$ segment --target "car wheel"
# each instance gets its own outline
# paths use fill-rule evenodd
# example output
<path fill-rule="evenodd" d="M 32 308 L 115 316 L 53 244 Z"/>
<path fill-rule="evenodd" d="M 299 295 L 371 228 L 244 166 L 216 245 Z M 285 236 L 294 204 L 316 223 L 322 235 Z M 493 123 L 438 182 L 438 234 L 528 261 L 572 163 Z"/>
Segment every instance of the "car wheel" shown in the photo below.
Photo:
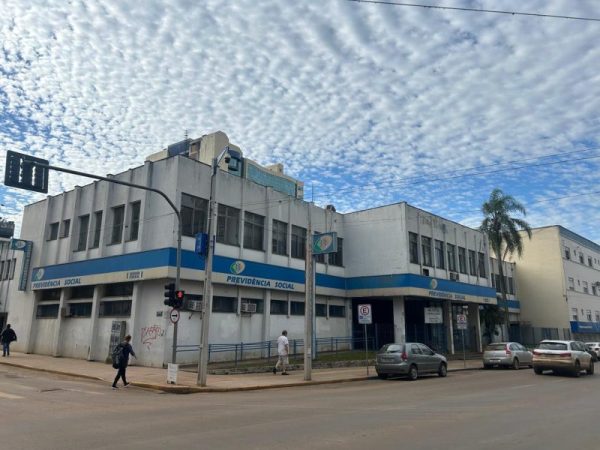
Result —
<path fill-rule="evenodd" d="M 595 366 L 593 361 L 590 361 L 590 365 L 589 369 L 586 370 L 586 373 L 589 375 L 593 375 L 594 373 Z"/>
<path fill-rule="evenodd" d="M 410 366 L 408 374 L 409 379 L 412 381 L 416 380 L 418 377 L 418 371 L 417 366 L 413 364 L 413 365 Z"/>
<path fill-rule="evenodd" d="M 514 358 L 513 360 L 512 367 L 515 370 L 519 370 L 520 366 L 520 364 L 518 358 Z"/>
<path fill-rule="evenodd" d="M 533 369 L 535 374 L 540 375 L 544 374 L 543 373 L 543 370 L 541 368 L 537 367 L 534 366 Z"/>
<path fill-rule="evenodd" d="M 447 365 L 443 363 L 441 363 L 438 370 L 438 375 L 441 377 L 446 377 L 447 375 Z"/>
<path fill-rule="evenodd" d="M 488 364 L 484 364 L 483 367 L 486 370 L 490 370 L 492 367 L 492 365 Z"/>
<path fill-rule="evenodd" d="M 388 374 L 384 373 L 378 373 L 378 377 L 379 379 L 383 379 L 384 380 L 388 378 Z"/>
<path fill-rule="evenodd" d="M 581 373 L 581 365 L 579 361 L 577 360 L 575 363 L 573 374 L 574 377 L 579 377 Z"/>

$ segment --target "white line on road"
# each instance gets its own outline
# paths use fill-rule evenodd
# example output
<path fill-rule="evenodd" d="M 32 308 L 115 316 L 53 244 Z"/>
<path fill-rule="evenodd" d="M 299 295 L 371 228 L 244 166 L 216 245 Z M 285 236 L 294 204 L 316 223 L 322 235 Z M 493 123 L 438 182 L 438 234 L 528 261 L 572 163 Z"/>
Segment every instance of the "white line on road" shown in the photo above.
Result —
<path fill-rule="evenodd" d="M 527 385 L 520 385 L 511 387 L 510 389 L 518 389 L 522 388 L 533 387 L 537 385 L 531 384 Z"/>
<path fill-rule="evenodd" d="M 15 395 L 2 392 L 0 392 L 0 398 L 11 399 L 22 399 L 25 397 Z"/>

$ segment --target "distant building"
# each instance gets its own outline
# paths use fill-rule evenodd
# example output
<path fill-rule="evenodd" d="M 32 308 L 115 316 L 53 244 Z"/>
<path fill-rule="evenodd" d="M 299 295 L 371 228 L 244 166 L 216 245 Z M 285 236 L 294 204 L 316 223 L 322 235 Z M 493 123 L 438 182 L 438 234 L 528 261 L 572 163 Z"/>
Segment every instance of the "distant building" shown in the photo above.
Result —
<path fill-rule="evenodd" d="M 572 337 L 585 341 L 600 341 L 600 245 L 593 242 L 561 226 L 557 225 L 533 229 L 531 241 L 523 232 L 523 256 L 517 260 L 517 282 L 520 299 L 522 340 L 535 342 L 541 339 L 568 339 Z"/>

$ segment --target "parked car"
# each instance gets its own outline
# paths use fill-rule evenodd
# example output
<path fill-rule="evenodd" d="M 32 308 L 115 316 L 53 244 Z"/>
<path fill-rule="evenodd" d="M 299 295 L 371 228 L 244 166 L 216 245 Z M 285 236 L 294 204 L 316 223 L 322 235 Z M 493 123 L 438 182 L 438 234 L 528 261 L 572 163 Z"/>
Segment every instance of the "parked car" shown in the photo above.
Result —
<path fill-rule="evenodd" d="M 430 373 L 436 373 L 441 377 L 447 376 L 447 361 L 445 357 L 435 352 L 423 343 L 391 343 L 383 346 L 378 352 L 376 358 L 376 370 L 379 378 L 384 379 L 395 375 L 406 376 L 411 380 L 416 380 L 421 374 Z"/>
<path fill-rule="evenodd" d="M 504 342 L 500 343 L 493 343 L 488 345 L 483 354 L 483 365 L 485 369 L 489 369 L 495 366 L 507 367 L 511 367 L 514 369 L 518 369 L 523 366 L 532 367 L 533 361 L 533 355 L 527 348 L 516 342 Z"/>
<path fill-rule="evenodd" d="M 578 341 L 543 340 L 533 352 L 533 366 L 535 374 L 542 374 L 544 370 L 551 370 L 554 372 L 568 372 L 578 377 L 582 370 L 586 370 L 587 374 L 593 375 L 594 371 L 594 364 L 591 356 L 586 350 L 585 343 Z"/>
<path fill-rule="evenodd" d="M 598 356 L 597 352 L 593 349 L 591 345 L 587 343 L 584 343 L 586 350 L 591 356 L 594 363 L 598 361 Z"/>
<path fill-rule="evenodd" d="M 587 345 L 594 351 L 595 351 L 597 356 L 600 357 L 600 342 L 587 342 L 586 345 Z"/>

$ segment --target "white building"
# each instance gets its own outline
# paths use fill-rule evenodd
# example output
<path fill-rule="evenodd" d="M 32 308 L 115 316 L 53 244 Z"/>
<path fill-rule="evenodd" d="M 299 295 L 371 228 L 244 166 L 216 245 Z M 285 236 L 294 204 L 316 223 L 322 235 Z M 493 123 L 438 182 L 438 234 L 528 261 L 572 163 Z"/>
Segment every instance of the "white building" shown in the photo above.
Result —
<path fill-rule="evenodd" d="M 449 353 L 459 349 L 460 336 L 456 326 L 457 314 L 468 316 L 466 340 L 471 350 L 481 350 L 479 305 L 496 304 L 496 293 L 490 280 L 488 244 L 482 233 L 402 203 L 346 214 L 313 206 L 271 179 L 264 183 L 220 170 L 217 176 L 218 227 L 213 273 L 214 297 L 209 340 L 211 344 L 271 341 L 287 328 L 290 339 L 304 338 L 304 292 L 305 246 L 310 207 L 313 231 L 338 233 L 338 253 L 317 259 L 316 292 L 317 338 L 364 336 L 354 314 L 357 304 L 372 303 L 374 323 L 368 331 L 377 345 L 396 340 L 419 340 Z M 140 363 L 157 367 L 171 360 L 172 328 L 164 302 L 164 284 L 175 277 L 177 224 L 176 216 L 162 197 L 149 191 L 98 181 L 26 206 L 24 214 L 19 248 L 31 242 L 31 270 L 21 261 L 19 283 L 11 283 L 8 299 L 9 319 L 19 336 L 14 350 L 103 361 L 108 355 L 115 323 L 131 334 Z M 176 151 L 174 156 L 149 158 L 144 165 L 113 176 L 118 180 L 145 185 L 165 192 L 181 211 L 183 219 L 181 286 L 189 300 L 202 300 L 205 260 L 194 253 L 196 233 L 206 231 L 211 167 Z M 196 346 L 200 338 L 200 313 L 185 309 L 178 324 L 178 345 Z M 178 353 L 178 363 L 197 362 L 197 352 Z M 256 304 L 256 313 L 244 313 L 246 303 Z M 21 260 L 26 252 L 16 252 Z"/>
<path fill-rule="evenodd" d="M 521 302 L 521 325 L 524 340 L 538 341 L 545 338 L 563 338 L 568 339 L 572 337 L 586 341 L 600 341 L 600 245 L 593 242 L 561 226 L 550 226 L 533 229 L 531 240 L 523 233 L 523 254 L 518 262 L 517 280 Z"/>

